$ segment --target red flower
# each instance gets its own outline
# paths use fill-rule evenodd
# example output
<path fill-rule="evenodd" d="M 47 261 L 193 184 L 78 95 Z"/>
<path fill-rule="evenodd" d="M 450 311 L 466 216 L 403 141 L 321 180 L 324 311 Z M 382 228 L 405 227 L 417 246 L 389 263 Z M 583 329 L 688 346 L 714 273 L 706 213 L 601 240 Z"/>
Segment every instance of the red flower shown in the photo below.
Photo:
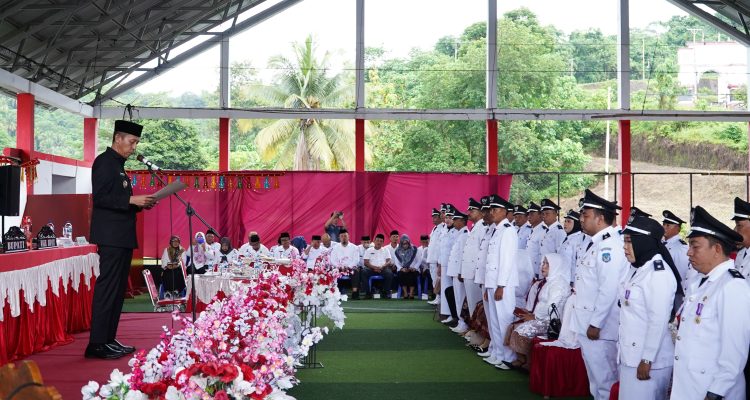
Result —
<path fill-rule="evenodd" d="M 217 391 L 214 395 L 214 399 L 217 400 L 229 400 L 229 396 L 227 394 L 225 390 L 219 390 L 221 391 Z"/>
<path fill-rule="evenodd" d="M 225 383 L 229 383 L 233 381 L 238 375 L 237 368 L 232 365 L 225 364 L 221 368 L 218 375 L 221 381 Z"/>
<path fill-rule="evenodd" d="M 161 397 L 166 394 L 167 389 L 167 385 L 162 382 L 156 382 L 154 383 L 145 383 L 142 385 L 140 390 L 150 398 L 156 398 Z"/>
<path fill-rule="evenodd" d="M 243 374 L 243 379 L 246 381 L 250 381 L 254 380 L 255 376 L 254 371 L 252 367 L 246 364 L 242 364 L 241 363 L 240 368 Z"/>
<path fill-rule="evenodd" d="M 207 364 L 203 364 L 200 368 L 201 373 L 202 373 L 207 376 L 217 376 L 218 374 L 218 369 L 215 363 L 205 363 Z"/>

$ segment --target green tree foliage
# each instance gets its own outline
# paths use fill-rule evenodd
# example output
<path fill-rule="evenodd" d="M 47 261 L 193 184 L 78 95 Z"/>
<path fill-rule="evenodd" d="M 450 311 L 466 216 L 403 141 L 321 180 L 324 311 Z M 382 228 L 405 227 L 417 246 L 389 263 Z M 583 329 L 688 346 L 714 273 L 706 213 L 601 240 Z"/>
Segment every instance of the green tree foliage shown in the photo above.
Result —
<path fill-rule="evenodd" d="M 576 31 L 572 32 L 569 39 L 574 69 L 574 75 L 578 83 L 586 83 L 599 82 L 616 78 L 617 65 L 616 50 L 616 38 L 613 36 L 606 36 L 598 29 L 591 29 L 584 31 Z"/>
<path fill-rule="evenodd" d="M 354 126 L 352 121 L 316 119 L 278 120 L 263 128 L 256 137 L 255 141 L 263 160 L 267 161 L 274 160 L 276 166 L 284 169 L 307 170 L 337 170 L 354 168 Z M 334 75 L 328 75 L 328 53 L 318 60 L 312 38 L 308 36 L 304 43 L 294 45 L 295 58 L 291 60 L 282 56 L 273 57 L 270 61 L 271 68 L 282 71 L 276 78 L 272 85 L 257 87 L 255 92 L 266 104 L 294 108 L 316 109 L 321 108 L 334 108 L 351 105 L 353 93 L 351 85 L 346 84 L 346 77 L 341 73 Z"/>
<path fill-rule="evenodd" d="M 198 130 L 191 124 L 178 120 L 141 120 L 137 122 L 144 126 L 144 133 L 138 148 L 139 153 L 148 155 L 148 159 L 164 169 L 183 170 L 197 169 L 202 170 L 209 161 L 204 148 L 195 144 L 200 143 Z M 143 165 L 134 160 L 129 160 L 125 168 L 142 169 Z"/>

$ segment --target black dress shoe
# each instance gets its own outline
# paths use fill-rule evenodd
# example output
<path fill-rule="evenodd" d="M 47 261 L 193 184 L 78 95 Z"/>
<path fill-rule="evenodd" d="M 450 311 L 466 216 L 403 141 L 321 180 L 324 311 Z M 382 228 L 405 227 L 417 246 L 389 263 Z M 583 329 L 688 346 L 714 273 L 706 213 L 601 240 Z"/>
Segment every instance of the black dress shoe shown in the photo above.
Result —
<path fill-rule="evenodd" d="M 136 349 L 132 346 L 124 345 L 115 339 L 112 343 L 109 343 L 109 346 L 125 354 L 129 354 L 134 353 Z"/>
<path fill-rule="evenodd" d="M 117 359 L 122 357 L 126 354 L 107 344 L 89 344 L 85 351 L 85 357 L 88 358 L 111 359 Z"/>

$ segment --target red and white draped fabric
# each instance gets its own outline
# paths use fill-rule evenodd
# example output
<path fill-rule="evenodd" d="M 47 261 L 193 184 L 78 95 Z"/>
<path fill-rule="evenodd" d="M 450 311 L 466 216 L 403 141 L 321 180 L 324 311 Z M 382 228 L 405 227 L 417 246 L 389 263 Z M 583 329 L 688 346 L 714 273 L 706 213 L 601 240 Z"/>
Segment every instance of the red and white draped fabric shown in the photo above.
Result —
<path fill-rule="evenodd" d="M 431 209 L 447 202 L 462 210 L 467 208 L 469 197 L 479 198 L 495 193 L 507 198 L 510 191 L 512 175 L 490 176 L 482 174 L 355 172 L 316 172 L 294 171 L 278 177 L 278 188 L 267 189 L 245 188 L 240 190 L 187 189 L 180 194 L 222 235 L 230 237 L 235 247 L 247 241 L 247 232 L 258 231 L 263 242 L 268 247 L 275 245 L 280 232 L 288 232 L 293 236 L 302 235 L 309 240 L 311 234 L 323 234 L 323 225 L 333 211 L 342 211 L 352 240 L 359 243 L 359 235 L 387 234 L 395 229 L 414 237 L 429 233 L 432 228 Z M 180 235 L 185 243 L 188 232 L 187 218 L 182 204 L 173 200 L 164 200 L 151 210 L 140 214 L 144 229 L 139 234 L 139 245 L 145 256 L 159 257 L 172 233 Z M 134 189 L 136 194 L 154 193 L 159 187 L 137 185 Z M 194 232 L 206 230 L 195 218 L 193 224 Z"/>
<path fill-rule="evenodd" d="M 92 297 L 95 280 L 99 273 L 99 261 L 95 245 L 51 249 L 0 255 L 0 348 L 0 365 L 71 341 L 71 333 L 89 329 Z"/>

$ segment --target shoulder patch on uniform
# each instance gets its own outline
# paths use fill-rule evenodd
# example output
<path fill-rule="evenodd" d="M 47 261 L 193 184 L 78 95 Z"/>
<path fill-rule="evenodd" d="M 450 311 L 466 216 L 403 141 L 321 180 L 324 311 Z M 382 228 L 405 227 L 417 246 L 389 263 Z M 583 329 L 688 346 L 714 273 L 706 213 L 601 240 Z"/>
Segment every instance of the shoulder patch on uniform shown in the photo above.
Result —
<path fill-rule="evenodd" d="M 664 264 L 662 260 L 655 260 L 654 263 L 654 270 L 656 271 L 660 271 L 665 270 Z"/>
<path fill-rule="evenodd" d="M 601 249 L 601 258 L 603 262 L 607 262 L 607 263 L 611 261 L 611 248 L 605 248 Z"/>
<path fill-rule="evenodd" d="M 610 233 L 606 233 L 602 236 L 602 240 L 605 240 L 611 237 Z"/>
<path fill-rule="evenodd" d="M 683 245 L 687 245 L 687 244 L 683 239 L 679 239 L 679 242 Z"/>
<path fill-rule="evenodd" d="M 510 227 L 511 225 L 507 222 L 505 223 L 504 224 L 505 227 Z"/>
<path fill-rule="evenodd" d="M 562 225 L 558 225 L 559 226 L 557 226 L 559 230 L 560 228 L 560 230 L 564 229 Z"/>
<path fill-rule="evenodd" d="M 729 271 L 730 275 L 731 274 L 733 278 L 736 278 L 745 279 L 743 275 L 738 270 L 731 268 L 727 270 Z"/>

